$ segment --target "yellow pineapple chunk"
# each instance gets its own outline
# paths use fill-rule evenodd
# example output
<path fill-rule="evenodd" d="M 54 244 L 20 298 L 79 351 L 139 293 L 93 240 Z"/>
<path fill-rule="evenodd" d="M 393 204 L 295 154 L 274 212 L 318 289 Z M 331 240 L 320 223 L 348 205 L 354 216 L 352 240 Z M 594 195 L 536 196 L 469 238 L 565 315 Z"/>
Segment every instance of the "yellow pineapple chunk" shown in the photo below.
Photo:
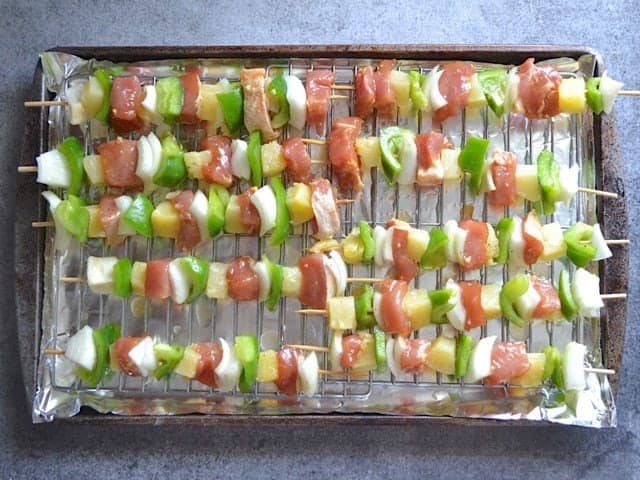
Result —
<path fill-rule="evenodd" d="M 402 306 L 404 311 L 411 323 L 413 329 L 419 329 L 429 324 L 432 310 L 432 305 L 427 291 L 422 289 L 413 289 L 408 291 L 404 298 Z"/>
<path fill-rule="evenodd" d="M 540 201 L 541 193 L 538 178 L 537 169 L 537 165 L 532 165 L 518 164 L 516 170 L 516 191 L 519 197 L 521 197 L 532 202 Z"/>
<path fill-rule="evenodd" d="M 449 149 L 447 148 L 442 150 L 441 155 L 441 159 L 443 167 L 443 181 L 458 181 L 462 178 L 462 173 L 458 164 L 458 158 L 460 153 L 460 149 Z"/>
<path fill-rule="evenodd" d="M 568 113 L 582 113 L 586 111 L 587 104 L 586 106 L 585 82 L 583 78 L 580 77 L 576 78 L 565 78 L 561 81 L 558 92 L 559 96 L 559 107 L 561 112 Z"/>
<path fill-rule="evenodd" d="M 519 386 L 525 388 L 530 388 L 538 386 L 542 383 L 542 379 L 545 365 L 545 354 L 541 353 L 528 353 L 527 355 L 530 365 L 529 369 L 522 375 L 511 379 L 510 384 Z"/>
<path fill-rule="evenodd" d="M 267 350 L 260 353 L 258 361 L 257 377 L 257 381 L 261 383 L 274 383 L 278 378 L 278 364 L 277 353 L 273 350 Z"/>
<path fill-rule="evenodd" d="M 308 185 L 301 183 L 295 183 L 287 189 L 287 196 L 286 201 L 288 210 L 289 210 L 291 221 L 294 225 L 304 223 L 314 218 L 314 215 L 311 202 L 311 190 Z"/>
<path fill-rule="evenodd" d="M 202 171 L 202 167 L 210 163 L 211 161 L 211 152 L 208 150 L 199 151 L 187 152 L 184 155 L 184 159 L 188 172 L 189 178 L 198 179 L 204 179 Z"/>
<path fill-rule="evenodd" d="M 544 250 L 540 257 L 541 261 L 552 261 L 564 256 L 566 253 L 566 245 L 560 223 L 554 222 L 542 226 L 542 230 Z"/>
<path fill-rule="evenodd" d="M 84 84 L 81 96 L 82 105 L 88 117 L 93 118 L 100 109 L 104 98 L 104 93 L 98 80 L 93 76 L 91 76 L 88 81 Z"/>
<path fill-rule="evenodd" d="M 87 205 L 86 208 L 89 214 L 89 225 L 88 234 L 89 238 L 104 238 L 106 235 L 101 224 L 99 214 L 99 205 Z"/>
<path fill-rule="evenodd" d="M 241 220 L 241 210 L 240 206 L 238 202 L 238 196 L 234 195 L 231 195 L 227 208 L 225 212 L 225 223 L 224 228 L 227 233 L 238 234 L 247 233 L 247 229 L 243 224 Z"/>
<path fill-rule="evenodd" d="M 472 75 L 470 83 L 471 83 L 471 87 L 468 100 L 468 107 L 473 108 L 477 108 L 486 105 L 486 98 L 483 91 L 479 81 L 477 73 Z"/>
<path fill-rule="evenodd" d="M 407 248 L 409 256 L 414 260 L 419 262 L 427 248 L 429 241 L 429 231 L 414 228 L 410 228 L 409 231 Z"/>
<path fill-rule="evenodd" d="M 272 141 L 272 142 L 262 145 L 261 150 L 262 169 L 264 177 L 270 177 L 280 175 L 286 167 L 286 163 L 281 146 L 276 140 Z"/>
<path fill-rule="evenodd" d="M 407 117 L 411 108 L 410 93 L 410 82 L 408 73 L 396 70 L 392 70 L 390 76 L 390 83 L 395 95 L 398 111 L 400 117 Z"/>
<path fill-rule="evenodd" d="M 358 228 L 355 228 L 344 240 L 342 243 L 342 252 L 345 263 L 350 264 L 356 264 L 361 263 L 364 251 L 364 245 L 360 237 L 360 233 Z"/>
<path fill-rule="evenodd" d="M 428 354 L 428 363 L 429 367 L 443 374 L 452 375 L 455 373 L 455 358 L 456 342 L 454 338 L 445 337 L 441 335 L 432 342 Z"/>
<path fill-rule="evenodd" d="M 147 264 L 144 262 L 135 261 L 132 266 L 131 277 L 131 282 L 133 293 L 137 295 L 144 296 L 145 294 L 146 272 L 147 268 Z"/>
<path fill-rule="evenodd" d="M 364 332 L 357 332 L 361 339 L 361 349 L 357 358 L 352 367 L 352 371 L 368 372 L 376 368 L 377 365 L 375 355 L 375 343 L 374 338 L 370 333 L 362 331 Z"/>
<path fill-rule="evenodd" d="M 298 298 L 300 295 L 300 291 L 302 279 L 301 270 L 297 267 L 287 267 L 283 267 L 283 272 L 282 295 L 286 297 L 294 298 Z"/>
<path fill-rule="evenodd" d="M 104 176 L 104 171 L 101 156 L 96 154 L 97 155 L 88 155 L 83 158 L 83 166 L 89 180 L 92 185 L 98 185 L 96 186 L 104 185 L 105 181 Z"/>
<path fill-rule="evenodd" d="M 193 379 L 196 375 L 198 363 L 200 359 L 200 354 L 193 348 L 194 347 L 190 345 L 185 348 L 183 356 L 180 362 L 175 366 L 174 373 L 178 374 L 188 379 Z"/>
<path fill-rule="evenodd" d="M 493 259 L 497 257 L 499 253 L 499 243 L 493 227 L 491 224 L 487 224 L 488 228 L 487 248 L 487 252 L 490 259 Z"/>
<path fill-rule="evenodd" d="M 381 165 L 381 151 L 379 138 L 374 136 L 369 137 L 359 137 L 356 141 L 356 150 L 358 155 L 359 155 L 363 170 L 380 167 Z"/>
<path fill-rule="evenodd" d="M 502 314 L 499 301 L 499 296 L 501 288 L 499 285 L 493 284 L 489 284 L 485 285 L 482 285 L 481 292 L 481 305 L 487 320 L 500 317 Z"/>
<path fill-rule="evenodd" d="M 197 113 L 198 116 L 201 120 L 205 120 L 214 123 L 222 123 L 222 112 L 216 94 L 222 91 L 221 85 L 200 84 L 200 100 L 198 104 Z"/>
<path fill-rule="evenodd" d="M 228 288 L 226 279 L 227 265 L 226 263 L 212 262 L 209 267 L 209 272 L 206 293 L 207 297 L 220 300 L 228 298 Z"/>
<path fill-rule="evenodd" d="M 341 330 L 356 329 L 356 317 L 354 297 L 349 296 L 347 297 L 334 297 L 329 299 L 327 303 L 329 320 L 329 328 L 336 330 Z"/>
<path fill-rule="evenodd" d="M 180 217 L 178 212 L 170 201 L 165 200 L 158 205 L 153 211 L 151 215 L 151 219 L 154 235 L 165 238 L 177 238 L 180 230 Z"/>

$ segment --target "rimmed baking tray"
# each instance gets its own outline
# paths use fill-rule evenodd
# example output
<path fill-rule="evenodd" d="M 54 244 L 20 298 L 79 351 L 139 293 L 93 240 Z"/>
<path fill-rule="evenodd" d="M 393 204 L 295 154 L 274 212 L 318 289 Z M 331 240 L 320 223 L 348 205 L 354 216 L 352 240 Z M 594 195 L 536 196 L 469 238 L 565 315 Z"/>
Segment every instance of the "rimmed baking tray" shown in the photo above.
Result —
<path fill-rule="evenodd" d="M 425 60 L 434 61 L 463 60 L 492 63 L 519 64 L 529 57 L 535 57 L 537 61 L 561 57 L 577 59 L 584 55 L 593 55 L 595 59 L 595 75 L 605 70 L 600 55 L 592 49 L 583 47 L 529 46 L 389 45 L 367 46 L 330 45 L 324 46 L 173 47 L 63 47 L 52 49 L 81 57 L 118 62 L 132 62 L 167 59 L 207 58 L 222 59 L 318 58 L 327 59 L 349 58 Z M 19 341 L 27 398 L 33 398 L 37 375 L 44 295 L 44 267 L 45 235 L 43 230 L 32 230 L 29 221 L 46 217 L 43 202 L 38 201 L 40 189 L 31 176 L 19 176 L 16 209 L 16 292 Z M 364 424 L 402 424 L 406 421 L 471 425 L 550 425 L 546 422 L 519 420 L 502 422 L 470 418 L 363 414 L 253 415 L 123 416 L 99 414 L 84 407 L 78 415 L 59 420 L 72 422 L 181 423 L 204 425 L 240 424 L 253 425 L 307 425 L 315 423 Z M 626 202 L 624 196 L 623 166 L 616 137 L 614 118 L 609 117 L 594 117 L 589 140 L 592 144 L 596 170 L 595 181 L 597 188 L 618 193 L 619 199 L 598 200 L 596 212 L 606 238 L 627 238 Z M 612 302 L 607 308 L 600 321 L 600 345 L 604 366 L 621 371 L 626 314 L 626 302 Z M 48 146 L 48 120 L 45 108 L 28 111 L 21 164 L 31 164 L 36 156 Z M 605 292 L 626 292 L 628 271 L 628 254 L 626 249 L 618 248 L 613 257 L 600 265 L 601 290 Z M 50 97 L 45 87 L 42 66 L 37 65 L 29 98 L 46 100 Z M 619 373 L 609 379 L 611 390 L 616 394 L 620 382 Z"/>

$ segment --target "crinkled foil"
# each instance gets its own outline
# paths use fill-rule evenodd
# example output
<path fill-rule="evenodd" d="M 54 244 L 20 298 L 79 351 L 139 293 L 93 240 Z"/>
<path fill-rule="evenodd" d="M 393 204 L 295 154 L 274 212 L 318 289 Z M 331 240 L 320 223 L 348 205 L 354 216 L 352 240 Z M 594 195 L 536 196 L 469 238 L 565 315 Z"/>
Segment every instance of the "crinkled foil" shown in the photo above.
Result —
<path fill-rule="evenodd" d="M 361 412 L 393 415 L 440 416 L 510 420 L 533 420 L 594 427 L 616 426 L 616 410 L 607 377 L 590 373 L 585 391 L 565 393 L 547 386 L 531 389 L 512 387 L 488 388 L 451 382 L 445 375 L 430 374 L 393 380 L 389 374 L 373 374 L 365 378 L 332 378 L 321 380 L 320 393 L 312 398 L 288 398 L 276 393 L 273 387 L 260 385 L 254 393 L 219 394 L 195 382 L 174 378 L 164 382 L 113 375 L 95 389 L 85 388 L 73 375 L 73 367 L 63 356 L 39 354 L 37 387 L 33 404 L 33 420 L 38 422 L 76 415 L 84 405 L 101 412 L 123 415 L 238 414 L 244 415 Z M 40 352 L 47 348 L 64 349 L 68 338 L 86 323 L 95 327 L 110 321 L 120 322 L 124 336 L 147 332 L 166 341 L 186 344 L 245 333 L 259 334 L 262 348 L 275 348 L 284 343 L 327 344 L 328 332 L 323 319 L 316 317 L 302 318 L 294 312 L 300 304 L 291 298 L 283 301 L 278 312 L 272 313 L 253 302 L 216 302 L 204 297 L 191 306 L 158 305 L 144 299 L 125 300 L 93 294 L 84 283 L 60 283 L 60 276 L 83 276 L 88 255 L 124 255 L 143 260 L 176 255 L 172 241 L 130 237 L 123 246 L 110 248 L 96 238 L 83 245 L 72 242 L 56 250 L 54 229 L 50 229 L 46 243 L 45 298 L 42 316 Z M 544 146 L 552 148 L 558 160 L 565 164 L 580 163 L 582 185 L 595 185 L 592 115 L 559 117 L 551 121 L 530 121 L 514 114 L 503 125 L 484 109 L 446 122 L 444 131 L 458 147 L 465 135 L 486 135 L 493 145 L 516 152 L 520 160 L 530 164 Z M 375 171 L 365 182 L 365 191 L 359 201 L 343 211 L 344 232 L 361 219 L 383 223 L 395 215 L 424 228 L 460 216 L 460 205 L 473 203 L 475 215 L 495 224 L 500 215 L 486 208 L 483 198 L 474 198 L 457 184 L 438 189 L 389 188 Z M 574 322 L 534 323 L 520 330 L 494 319 L 475 336 L 496 334 L 500 339 L 526 339 L 532 353 L 551 343 L 561 348 L 572 339 L 588 345 L 590 365 L 601 366 L 600 319 L 578 319 Z M 303 230 L 295 233 L 285 249 L 273 249 L 263 240 L 225 235 L 193 252 L 216 261 L 227 261 L 240 253 L 258 257 L 262 251 L 282 263 L 291 265 L 312 242 Z M 69 99 L 78 94 L 78 87 L 97 65 L 110 65 L 50 51 L 41 55 L 47 86 L 58 98 Z M 94 121 L 81 128 L 69 126 L 69 112 L 63 106 L 49 109 L 49 145 L 51 149 L 67 134 L 83 135 L 88 154 L 110 134 Z M 284 68 L 302 76 L 308 67 L 334 66 L 339 82 L 351 82 L 354 67 L 367 61 L 349 59 L 250 60 L 252 65 Z M 579 193 L 569 206 L 559 208 L 553 219 L 567 226 L 578 220 L 595 223 L 595 198 Z M 148 81 L 180 71 L 189 60 L 142 62 L 127 68 Z M 215 82 L 220 77 L 237 78 L 243 60 L 202 59 L 204 82 Z M 593 75 L 594 58 L 586 55 L 578 60 L 566 59 L 552 60 L 565 75 Z M 415 284 L 421 288 L 437 288 L 457 273 L 450 268 L 439 272 L 425 272 Z M 572 269 L 565 261 L 536 265 L 533 273 L 556 279 L 561 267 Z M 465 277 L 491 282 L 502 282 L 503 268 L 493 266 Z M 177 129 L 177 134 L 186 149 L 197 149 L 200 133 Z M 385 271 L 377 267 L 354 266 L 349 273 L 353 276 L 385 275 Z M 429 118 L 402 120 L 399 124 L 416 129 L 429 130 Z M 333 101 L 332 118 L 349 114 L 349 102 Z M 432 68 L 435 62 L 400 61 L 401 68 Z M 432 325 L 419 331 L 419 335 L 430 339 L 442 332 Z M 97 201 L 101 192 L 90 186 L 83 194 L 91 201 Z M 311 158 L 326 158 L 324 148 L 312 146 Z M 367 122 L 363 135 L 377 133 L 372 122 Z M 509 214 L 523 214 L 528 205 L 511 209 Z M 167 192 L 161 190 L 154 194 L 157 200 Z M 313 165 L 320 175 L 322 165 Z"/>

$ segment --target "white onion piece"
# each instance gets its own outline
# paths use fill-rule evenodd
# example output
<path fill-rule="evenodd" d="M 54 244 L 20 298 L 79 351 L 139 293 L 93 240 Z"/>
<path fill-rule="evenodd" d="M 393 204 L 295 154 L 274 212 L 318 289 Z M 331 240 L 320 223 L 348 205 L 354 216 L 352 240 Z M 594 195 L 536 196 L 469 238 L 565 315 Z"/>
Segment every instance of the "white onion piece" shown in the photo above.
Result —
<path fill-rule="evenodd" d="M 151 147 L 153 155 L 153 163 L 149 171 L 149 175 L 151 175 L 151 180 L 157 172 L 159 168 L 162 158 L 162 147 L 161 143 L 159 139 L 154 132 L 150 132 L 147 136 L 147 139 Z"/>
<path fill-rule="evenodd" d="M 519 216 L 515 215 L 513 216 L 514 224 L 514 229 L 509 241 L 509 263 L 515 267 L 525 266 L 524 255 L 524 250 L 525 244 L 522 227 L 522 220 Z"/>
<path fill-rule="evenodd" d="M 138 141 L 138 159 L 135 173 L 143 182 L 145 186 L 145 190 L 148 191 L 149 187 L 152 183 L 153 176 L 155 175 L 157 167 L 155 164 L 155 159 L 151 144 L 148 138 L 144 136 L 141 136 Z"/>
<path fill-rule="evenodd" d="M 580 168 L 577 164 L 570 167 L 563 165 L 560 168 L 559 180 L 560 186 L 560 195 L 559 200 L 568 206 L 574 196 L 578 191 Z"/>
<path fill-rule="evenodd" d="M 474 348 L 471 354 L 467 373 L 465 377 L 465 382 L 470 383 L 475 383 L 490 375 L 491 371 L 491 359 L 493 346 L 497 337 L 495 335 L 480 339 Z"/>
<path fill-rule="evenodd" d="M 399 355 L 396 355 L 397 350 L 401 352 L 406 341 L 401 337 L 395 339 L 391 336 L 387 336 L 386 349 L 387 362 L 389 369 L 392 374 L 397 380 L 402 378 L 406 376 L 401 367 L 399 360 Z M 402 343 L 398 347 L 397 343 Z"/>
<path fill-rule="evenodd" d="M 384 266 L 384 250 L 386 238 L 386 232 L 385 228 L 379 225 L 376 225 L 373 232 L 373 237 L 376 249 L 375 254 L 375 262 L 377 266 Z"/>
<path fill-rule="evenodd" d="M 93 328 L 87 325 L 85 326 L 69 338 L 65 351 L 65 356 L 69 359 L 87 370 L 92 370 L 95 366 L 97 355 L 95 344 L 93 338 Z"/>
<path fill-rule="evenodd" d="M 157 124 L 162 122 L 162 119 L 157 109 L 157 93 L 155 85 L 144 85 L 144 98 L 141 104 L 151 122 Z"/>
<path fill-rule="evenodd" d="M 425 82 L 428 86 L 429 98 L 429 102 L 431 111 L 435 111 L 447 105 L 447 101 L 442 95 L 439 89 L 439 80 L 443 72 L 439 68 L 439 66 L 436 66 L 428 75 Z"/>
<path fill-rule="evenodd" d="M 343 330 L 333 330 L 331 340 L 329 346 L 329 353 L 330 369 L 337 371 L 342 369 L 341 362 L 343 351 L 342 338 L 343 334 Z"/>
<path fill-rule="evenodd" d="M 373 297 L 373 311 L 374 317 L 378 326 L 384 331 L 384 320 L 382 316 L 381 310 L 381 306 L 382 294 L 379 292 L 375 291 Z"/>
<path fill-rule="evenodd" d="M 36 181 L 54 188 L 69 188 L 71 180 L 71 173 L 66 159 L 64 155 L 56 149 L 42 153 L 36 158 L 37 166 L 37 176 Z"/>
<path fill-rule="evenodd" d="M 130 196 L 123 195 L 115 198 L 115 203 L 120 213 L 117 233 L 118 235 L 129 236 L 136 234 L 135 230 L 126 222 L 124 220 L 124 215 L 134 201 Z"/>
<path fill-rule="evenodd" d="M 348 272 L 347 267 L 342 257 L 338 252 L 339 251 L 331 250 L 325 260 L 325 264 L 333 276 L 335 281 L 335 287 L 336 289 L 335 296 L 343 296 L 346 290 L 347 284 Z"/>
<path fill-rule="evenodd" d="M 519 77 L 516 66 L 509 71 L 508 75 L 505 102 L 505 113 L 523 112 L 523 108 L 519 96 Z"/>
<path fill-rule="evenodd" d="M 586 346 L 572 341 L 567 344 L 565 348 L 562 367 L 565 387 L 568 390 L 576 390 L 581 391 L 585 389 L 586 385 L 584 365 L 586 350 Z"/>
<path fill-rule="evenodd" d="M 217 379 L 217 389 L 222 392 L 232 391 L 238 383 L 242 371 L 242 367 L 236 356 L 233 348 L 231 348 L 225 339 L 221 338 L 219 340 L 222 352 L 222 357 L 220 362 L 214 371 Z"/>
<path fill-rule="evenodd" d="M 457 226 L 453 242 L 456 260 L 456 263 L 463 264 L 470 260 L 465 256 L 465 248 L 466 240 L 468 236 L 468 231 Z"/>
<path fill-rule="evenodd" d="M 448 258 L 450 262 L 458 263 L 458 257 L 455 246 L 455 235 L 458 228 L 458 223 L 454 220 L 448 220 L 443 227 L 443 230 L 446 235 L 448 239 L 446 249 Z"/>
<path fill-rule="evenodd" d="M 191 205 L 189 207 L 189 211 L 194 217 L 198 225 L 198 229 L 200 234 L 201 242 L 207 241 L 210 237 L 208 227 L 208 200 L 204 193 L 200 190 L 195 192 Z"/>
<path fill-rule="evenodd" d="M 299 365 L 298 369 L 301 391 L 308 397 L 312 397 L 318 392 L 319 376 L 319 366 L 317 356 L 315 352 L 310 352 Z"/>
<path fill-rule="evenodd" d="M 403 146 L 401 149 L 400 157 L 401 169 L 397 176 L 397 183 L 400 185 L 412 185 L 416 182 L 417 162 L 417 147 L 415 141 L 415 137 L 412 135 L 410 139 L 408 135 L 403 135 Z"/>
<path fill-rule="evenodd" d="M 466 311 L 461 299 L 461 290 L 457 282 L 449 278 L 445 285 L 445 288 L 454 291 L 453 295 L 449 298 L 449 303 L 454 305 L 453 308 L 446 313 L 447 318 L 452 326 L 459 331 L 464 331 L 466 320 Z"/>
<path fill-rule="evenodd" d="M 300 130 L 304 129 L 306 121 L 306 107 L 307 99 L 305 87 L 300 79 L 295 76 L 285 75 L 284 78 L 287 90 L 286 95 L 287 101 L 289 105 L 289 124 Z"/>
<path fill-rule="evenodd" d="M 48 202 L 50 211 L 55 223 L 55 237 L 54 246 L 55 250 L 67 250 L 73 241 L 73 237 L 61 224 L 57 218 L 55 212 L 57 208 L 62 201 L 56 194 L 50 191 L 45 191 L 41 194 Z"/>
<path fill-rule="evenodd" d="M 571 291 L 578 306 L 580 314 L 585 317 L 590 318 L 599 317 L 600 313 L 600 309 L 605 307 L 600 295 L 600 286 L 599 277 L 582 268 L 578 268 L 575 273 L 571 287 Z"/>
<path fill-rule="evenodd" d="M 187 300 L 191 286 L 191 282 L 189 274 L 182 265 L 183 259 L 179 258 L 170 262 L 168 267 L 169 278 L 171 286 L 171 296 L 173 301 L 178 304 L 183 304 Z"/>
<path fill-rule="evenodd" d="M 157 367 L 157 363 L 153 347 L 155 342 L 151 337 L 147 336 L 130 350 L 128 354 L 129 358 L 135 365 L 143 377 L 149 376 Z"/>
<path fill-rule="evenodd" d="M 260 232 L 260 236 L 262 236 L 273 229 L 276 223 L 276 217 L 277 207 L 275 195 L 273 191 L 269 185 L 265 185 L 250 195 L 250 201 L 257 208 L 261 221 Z"/>
<path fill-rule="evenodd" d="M 603 109 L 604 113 L 609 114 L 612 112 L 614 102 L 616 97 L 623 86 L 623 83 L 615 80 L 608 76 L 606 70 L 601 77 L 598 89 L 602 95 Z"/>
<path fill-rule="evenodd" d="M 87 260 L 87 284 L 92 291 L 99 294 L 113 294 L 113 269 L 118 260 L 117 257 L 101 257 L 89 256 Z"/>
<path fill-rule="evenodd" d="M 393 233 L 396 227 L 389 227 L 386 231 L 382 244 L 382 259 L 384 265 L 389 265 L 394 263 L 393 246 Z"/>
<path fill-rule="evenodd" d="M 515 308 L 521 317 L 523 317 L 527 321 L 531 320 L 533 316 L 533 312 L 540 302 L 541 301 L 541 297 L 533 285 L 530 277 L 527 291 L 522 295 L 515 299 L 514 304 L 515 304 Z"/>
<path fill-rule="evenodd" d="M 231 166 L 233 175 L 238 178 L 249 180 L 251 175 L 247 152 L 248 148 L 248 145 L 246 141 L 239 139 L 233 139 L 231 145 L 232 154 L 231 159 Z"/>
<path fill-rule="evenodd" d="M 268 297 L 271 287 L 271 278 L 269 269 L 264 262 L 258 261 L 253 265 L 253 269 L 258 277 L 260 286 L 259 293 L 259 300 L 264 301 Z"/>
<path fill-rule="evenodd" d="M 596 248 L 596 254 L 593 260 L 597 261 L 612 257 L 612 253 L 608 246 L 604 237 L 601 230 L 600 225 L 597 223 L 593 225 L 592 235 L 590 240 L 592 245 Z"/>

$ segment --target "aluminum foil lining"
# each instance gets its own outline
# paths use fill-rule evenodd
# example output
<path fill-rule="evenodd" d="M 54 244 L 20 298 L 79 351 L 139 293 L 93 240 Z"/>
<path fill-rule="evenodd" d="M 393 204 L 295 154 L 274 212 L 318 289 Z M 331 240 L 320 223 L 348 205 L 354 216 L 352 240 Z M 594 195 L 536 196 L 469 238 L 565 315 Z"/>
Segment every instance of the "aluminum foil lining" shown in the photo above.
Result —
<path fill-rule="evenodd" d="M 296 300 L 284 299 L 278 312 L 271 313 L 255 302 L 213 301 L 204 297 L 191 306 L 158 305 L 141 298 L 126 300 L 94 294 L 85 284 L 59 282 L 60 276 L 84 276 L 87 256 L 123 255 L 142 260 L 178 255 L 171 240 L 129 237 L 124 245 L 111 248 L 96 238 L 83 245 L 72 242 L 63 250 L 56 249 L 55 230 L 50 229 L 46 241 L 45 285 L 40 344 L 36 392 L 33 402 L 33 421 L 40 422 L 78 414 L 82 406 L 120 415 L 176 415 L 194 413 L 217 415 L 258 415 L 320 413 L 375 413 L 389 415 L 444 416 L 509 420 L 533 420 L 594 427 L 616 426 L 616 409 L 606 376 L 589 373 L 585 391 L 562 392 L 548 385 L 531 389 L 459 384 L 438 373 L 395 379 L 387 374 L 372 373 L 368 378 L 324 378 L 314 398 L 289 398 L 277 393 L 272 386 L 259 385 L 255 392 L 222 394 L 202 385 L 177 378 L 161 381 L 113 375 L 95 389 L 84 387 L 74 375 L 74 367 L 65 357 L 42 354 L 46 348 L 64 349 L 68 338 L 86 323 L 95 327 L 111 321 L 121 322 L 123 336 L 146 332 L 170 343 L 187 343 L 251 333 L 259 335 L 262 348 L 276 348 L 286 343 L 327 345 L 329 331 L 321 317 L 302 318 L 294 312 L 301 306 Z M 551 148 L 560 163 L 581 166 L 580 185 L 595 186 L 592 115 L 561 115 L 551 120 L 528 120 L 517 114 L 499 121 L 485 108 L 448 120 L 442 128 L 458 148 L 468 135 L 486 136 L 494 146 L 516 152 L 520 162 L 531 163 L 542 148 Z M 531 206 L 527 204 L 502 213 L 489 210 L 483 197 L 474 198 L 460 183 L 432 189 L 389 188 L 381 176 L 374 171 L 366 180 L 361 199 L 343 210 L 343 235 L 362 219 L 384 225 L 389 218 L 398 217 L 424 229 L 459 217 L 462 204 L 473 204 L 475 217 L 494 223 L 505 214 L 524 214 Z M 302 77 L 309 68 L 328 68 L 335 71 L 338 83 L 351 83 L 355 68 L 371 62 L 359 59 L 274 59 L 266 60 L 215 59 L 156 61 L 125 65 L 127 70 L 148 81 L 179 72 L 186 64 L 196 62 L 203 66 L 203 82 L 214 83 L 220 78 L 236 79 L 243 64 L 285 69 Z M 499 340 L 525 340 L 531 353 L 550 343 L 562 349 L 571 339 L 587 345 L 589 365 L 601 366 L 600 318 L 578 318 L 575 322 L 533 323 L 519 330 L 503 320 L 491 320 L 472 336 L 497 335 Z M 225 262 L 240 254 L 258 257 L 263 252 L 289 266 L 313 243 L 305 227 L 295 232 L 286 247 L 275 249 L 262 239 L 223 235 L 192 253 Z M 59 99 L 71 99 L 96 66 L 111 66 L 109 62 L 82 59 L 65 53 L 48 52 L 41 55 L 46 85 Z M 69 124 L 70 113 L 66 107 L 49 108 L 49 148 L 53 148 L 68 134 L 78 135 L 85 139 L 86 154 L 93 153 L 96 146 L 115 134 L 93 120 L 80 128 Z M 594 197 L 579 192 L 569 205 L 560 207 L 552 219 L 566 227 L 578 221 L 597 222 Z M 588 55 L 581 58 L 551 60 L 565 76 L 593 74 L 595 59 Z M 456 270 L 449 268 L 423 273 L 414 284 L 421 288 L 440 288 L 448 278 L 457 278 Z M 467 274 L 465 279 L 478 279 L 486 283 L 501 282 L 505 273 L 500 265 Z M 561 268 L 574 269 L 569 263 L 536 264 L 532 272 L 556 280 Z M 186 149 L 197 149 L 202 132 L 176 128 L 176 135 Z M 427 132 L 431 127 L 430 118 L 399 119 L 398 125 Z M 387 272 L 378 267 L 350 266 L 349 276 L 382 276 Z M 331 119 L 350 114 L 350 101 L 332 101 Z M 435 61 L 398 61 L 400 69 L 433 69 Z M 363 135 L 374 135 L 389 124 L 377 119 L 365 123 Z M 432 338 L 441 333 L 441 327 L 429 326 L 417 332 L 420 337 Z M 90 186 L 84 193 L 91 203 L 104 193 Z M 326 158 L 325 147 L 311 146 L 312 159 Z M 315 165 L 316 174 L 331 175 L 323 165 Z M 167 190 L 155 192 L 156 199 L 165 196 Z M 293 132 L 312 138 L 312 131 Z M 327 359 L 322 359 L 321 368 L 328 368 Z"/>

